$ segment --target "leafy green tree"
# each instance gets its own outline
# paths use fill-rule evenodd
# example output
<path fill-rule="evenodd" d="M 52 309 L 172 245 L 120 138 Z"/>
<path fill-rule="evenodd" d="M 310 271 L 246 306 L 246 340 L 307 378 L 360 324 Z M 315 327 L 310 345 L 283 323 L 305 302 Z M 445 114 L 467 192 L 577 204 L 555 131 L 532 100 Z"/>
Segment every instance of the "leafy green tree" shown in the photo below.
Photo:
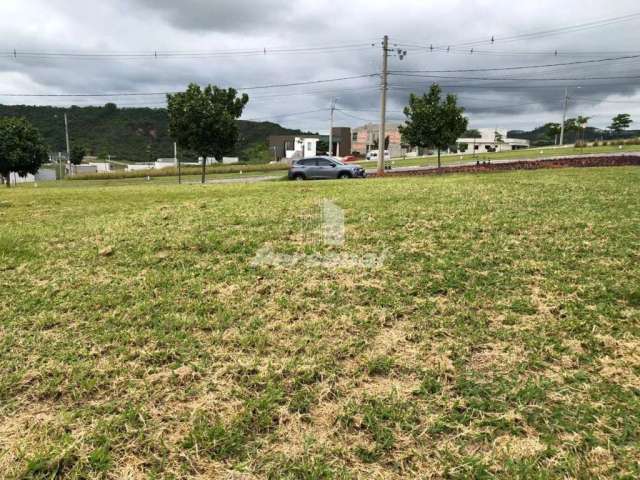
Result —
<path fill-rule="evenodd" d="M 551 122 L 544 125 L 543 128 L 545 135 L 549 137 L 554 139 L 554 145 L 557 144 L 557 139 L 561 132 L 561 125 L 558 123 Z"/>
<path fill-rule="evenodd" d="M 576 123 L 577 131 L 582 133 L 582 137 L 581 141 L 584 146 L 585 138 L 585 134 L 588 123 L 591 118 L 592 117 L 582 116 L 578 116 L 576 119 Z"/>
<path fill-rule="evenodd" d="M 329 145 L 328 141 L 321 140 L 319 141 L 318 142 L 316 148 L 317 152 L 321 152 L 328 153 L 329 151 Z"/>
<path fill-rule="evenodd" d="M 265 143 L 260 143 L 262 144 L 257 144 L 245 149 L 241 152 L 239 157 L 241 162 L 245 163 L 262 164 L 268 163 L 271 161 L 275 160 L 274 153 Z"/>
<path fill-rule="evenodd" d="M 407 118 L 406 125 L 399 127 L 404 141 L 415 147 L 428 148 L 436 148 L 438 152 L 438 168 L 441 168 L 441 150 L 455 144 L 457 139 L 467 130 L 468 120 L 463 114 L 465 110 L 457 105 L 457 96 L 449 94 L 443 101 L 441 97 L 442 91 L 438 84 L 433 84 L 428 93 L 421 96 L 411 94 L 408 106 L 403 110 Z"/>
<path fill-rule="evenodd" d="M 48 160 L 47 148 L 43 141 L 39 131 L 23 118 L 0 117 L 0 174 L 6 181 L 7 187 L 10 187 L 10 173 L 14 172 L 23 177 L 29 174 L 36 174 L 42 164 Z"/>
<path fill-rule="evenodd" d="M 232 151 L 238 139 L 239 130 L 236 121 L 241 115 L 249 99 L 248 95 L 237 96 L 237 92 L 234 88 L 223 89 L 210 85 L 202 89 L 197 84 L 190 84 L 185 92 L 167 95 L 169 119 L 169 128 L 170 134 L 178 143 L 182 147 L 193 151 L 202 158 L 202 183 L 205 183 L 206 158 L 212 156 L 220 162 L 224 154 Z"/>
<path fill-rule="evenodd" d="M 86 152 L 85 148 L 81 146 L 76 145 L 71 148 L 71 153 L 70 151 L 71 156 L 70 161 L 73 165 L 80 165 L 82 162 L 86 153 Z"/>
<path fill-rule="evenodd" d="M 629 114 L 617 114 L 612 120 L 612 124 L 608 127 L 614 134 L 619 135 L 625 130 L 629 128 L 633 122 Z"/>
<path fill-rule="evenodd" d="M 464 138 L 468 138 L 477 139 L 482 138 L 482 136 L 479 130 L 475 129 L 471 129 L 465 131 L 462 136 Z"/>

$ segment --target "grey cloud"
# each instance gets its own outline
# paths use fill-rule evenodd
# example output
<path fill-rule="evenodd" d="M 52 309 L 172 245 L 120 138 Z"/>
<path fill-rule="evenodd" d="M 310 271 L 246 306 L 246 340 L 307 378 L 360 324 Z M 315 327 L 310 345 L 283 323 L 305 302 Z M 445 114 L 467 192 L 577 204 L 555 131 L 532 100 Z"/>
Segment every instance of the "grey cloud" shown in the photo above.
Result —
<path fill-rule="evenodd" d="M 251 30 L 261 30 L 285 27 L 291 11 L 291 2 L 286 0 L 237 0 L 233 1 L 209 0 L 135 0 L 130 3 L 142 5 L 145 9 L 145 14 L 156 12 L 161 14 L 172 24 L 179 28 L 187 30 L 200 30 L 226 32 L 233 32 Z"/>
<path fill-rule="evenodd" d="M 608 5 L 594 4 L 586 11 L 581 0 L 545 1 L 524 5 L 505 0 L 454 0 L 448 3 L 401 0 L 392 4 L 380 1 L 246 0 L 227 1 L 113 0 L 94 5 L 78 0 L 34 0 L 27 5 L 13 8 L 12 20 L 0 18 L 0 31 L 8 49 L 43 51 L 143 51 L 166 50 L 197 51 L 280 46 L 298 47 L 357 43 L 365 45 L 362 49 L 308 54 L 168 60 L 45 60 L 0 58 L 0 91 L 71 93 L 131 91 L 159 91 L 183 89 L 190 81 L 238 87 L 304 81 L 377 72 L 380 67 L 379 37 L 388 31 L 393 45 L 410 50 L 404 62 L 393 56 L 389 61 L 391 70 L 438 70 L 529 65 L 599 57 L 603 55 L 561 56 L 509 54 L 514 51 L 632 51 L 638 40 L 638 21 L 597 30 L 530 41 L 491 45 L 488 39 L 589 21 L 634 11 L 636 0 L 617 0 L 615 14 Z M 444 88 L 458 95 L 474 126 L 532 126 L 553 120 L 559 121 L 564 85 L 577 85 L 581 82 L 507 81 L 485 82 L 473 80 L 438 79 L 391 76 L 391 83 L 408 89 L 392 88 L 389 93 L 389 119 L 397 120 L 410 92 L 422 93 L 436 79 L 443 85 L 466 85 L 462 88 Z M 246 118 L 279 118 L 287 126 L 326 131 L 329 113 L 293 116 L 287 114 L 329 107 L 330 98 L 337 95 L 340 111 L 336 120 L 348 126 L 378 120 L 379 94 L 377 78 L 302 87 L 252 91 Z M 598 105 L 596 101 L 614 94 L 638 101 L 636 81 L 582 82 L 583 89 L 573 89 L 570 115 L 597 113 L 599 119 L 623 109 L 640 115 L 640 103 Z M 494 72 L 450 75 L 541 78 L 627 75 L 640 72 L 640 60 L 517 72 Z M 486 37 L 486 43 L 477 48 L 485 53 L 438 54 L 405 45 L 458 42 Z M 37 31 L 29 28 L 39 17 L 39 10 L 47 11 L 47 20 Z M 68 99 L 66 103 L 104 103 L 108 100 L 98 99 Z M 117 98 L 117 103 L 146 102 L 145 98 Z M 512 84 L 515 88 L 469 88 L 478 85 L 490 86 Z M 44 98 L 35 100 L 44 103 L 60 103 L 66 100 Z M 30 79 L 20 85 L 19 78 Z"/>

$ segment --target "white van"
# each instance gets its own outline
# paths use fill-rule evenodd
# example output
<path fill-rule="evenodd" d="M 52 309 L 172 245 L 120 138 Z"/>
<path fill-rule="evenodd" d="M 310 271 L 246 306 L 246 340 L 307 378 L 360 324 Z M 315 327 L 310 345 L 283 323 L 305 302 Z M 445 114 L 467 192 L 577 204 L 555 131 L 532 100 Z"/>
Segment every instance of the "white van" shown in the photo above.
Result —
<path fill-rule="evenodd" d="M 373 150 L 366 154 L 366 159 L 370 161 L 376 161 L 378 160 L 379 152 L 378 150 Z M 384 157 L 385 155 L 385 160 L 389 160 L 391 159 L 389 150 L 385 150 Z"/>

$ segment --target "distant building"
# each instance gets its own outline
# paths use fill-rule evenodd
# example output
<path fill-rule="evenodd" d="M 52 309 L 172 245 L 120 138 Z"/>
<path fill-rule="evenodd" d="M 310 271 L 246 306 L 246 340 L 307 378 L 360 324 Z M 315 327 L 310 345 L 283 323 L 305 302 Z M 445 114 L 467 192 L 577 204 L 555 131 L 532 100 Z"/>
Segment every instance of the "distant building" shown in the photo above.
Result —
<path fill-rule="evenodd" d="M 268 137 L 269 149 L 277 160 L 288 159 L 296 159 L 313 157 L 317 155 L 317 145 L 320 139 L 319 135 L 300 136 L 292 135 L 272 135 Z"/>
<path fill-rule="evenodd" d="M 336 127 L 332 129 L 332 139 L 333 145 L 331 149 L 330 155 L 337 157 L 343 157 L 352 154 L 352 132 L 350 127 Z M 327 144 L 329 140 L 329 137 L 327 134 L 326 138 Z"/>
<path fill-rule="evenodd" d="M 45 168 L 41 168 L 35 175 L 29 174 L 23 177 L 19 175 L 15 172 L 10 172 L 9 176 L 10 184 L 13 185 L 28 183 L 32 183 L 50 181 L 55 181 L 57 178 L 56 171 L 52 169 Z M 0 176 L 0 180 L 3 184 L 5 182 L 5 178 Z"/>
<path fill-rule="evenodd" d="M 275 160 L 305 158 L 309 158 L 321 154 L 328 153 L 323 150 L 320 153 L 316 145 L 321 141 L 329 143 L 329 135 L 272 135 L 268 137 L 269 149 Z M 334 127 L 332 131 L 332 137 L 333 147 L 331 150 L 333 156 L 341 157 L 350 155 L 352 151 L 352 141 L 351 128 L 347 127 Z"/>
<path fill-rule="evenodd" d="M 466 150 L 462 153 L 476 153 L 499 152 L 516 150 L 530 148 L 530 144 L 529 140 L 508 138 L 507 134 L 507 130 L 501 129 L 488 129 L 478 129 L 481 138 L 461 138 L 457 140 L 458 147 L 462 144 L 467 145 Z"/>
<path fill-rule="evenodd" d="M 351 150 L 360 154 L 365 155 L 372 150 L 378 150 L 377 146 L 378 142 L 380 126 L 377 124 L 368 124 L 361 127 L 356 128 L 352 130 L 352 141 Z M 407 149 L 403 151 L 403 147 L 401 141 L 401 135 L 398 129 L 401 124 L 395 123 L 388 123 L 385 128 L 389 143 L 387 150 L 389 150 L 391 157 L 400 157 Z"/>

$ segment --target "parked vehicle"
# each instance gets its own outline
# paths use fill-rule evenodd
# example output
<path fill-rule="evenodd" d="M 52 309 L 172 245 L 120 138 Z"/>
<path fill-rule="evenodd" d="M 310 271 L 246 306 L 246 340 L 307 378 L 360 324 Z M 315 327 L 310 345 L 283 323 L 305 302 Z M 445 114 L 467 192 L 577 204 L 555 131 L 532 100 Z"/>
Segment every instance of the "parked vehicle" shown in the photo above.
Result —
<path fill-rule="evenodd" d="M 377 150 L 373 150 L 369 152 L 368 151 L 366 158 L 367 160 L 372 161 L 377 161 L 379 157 L 379 151 Z M 389 160 L 391 159 L 390 152 L 386 149 L 384 153 L 385 160 Z"/>
<path fill-rule="evenodd" d="M 303 159 L 293 163 L 289 168 L 288 177 L 291 180 L 333 179 L 366 178 L 366 173 L 364 169 L 357 165 L 348 165 L 332 157 L 315 157 L 313 158 Z"/>
<path fill-rule="evenodd" d="M 359 159 L 355 156 L 353 155 L 350 155 L 343 157 L 342 160 L 344 163 L 350 162 L 354 162 L 358 160 Z"/>

